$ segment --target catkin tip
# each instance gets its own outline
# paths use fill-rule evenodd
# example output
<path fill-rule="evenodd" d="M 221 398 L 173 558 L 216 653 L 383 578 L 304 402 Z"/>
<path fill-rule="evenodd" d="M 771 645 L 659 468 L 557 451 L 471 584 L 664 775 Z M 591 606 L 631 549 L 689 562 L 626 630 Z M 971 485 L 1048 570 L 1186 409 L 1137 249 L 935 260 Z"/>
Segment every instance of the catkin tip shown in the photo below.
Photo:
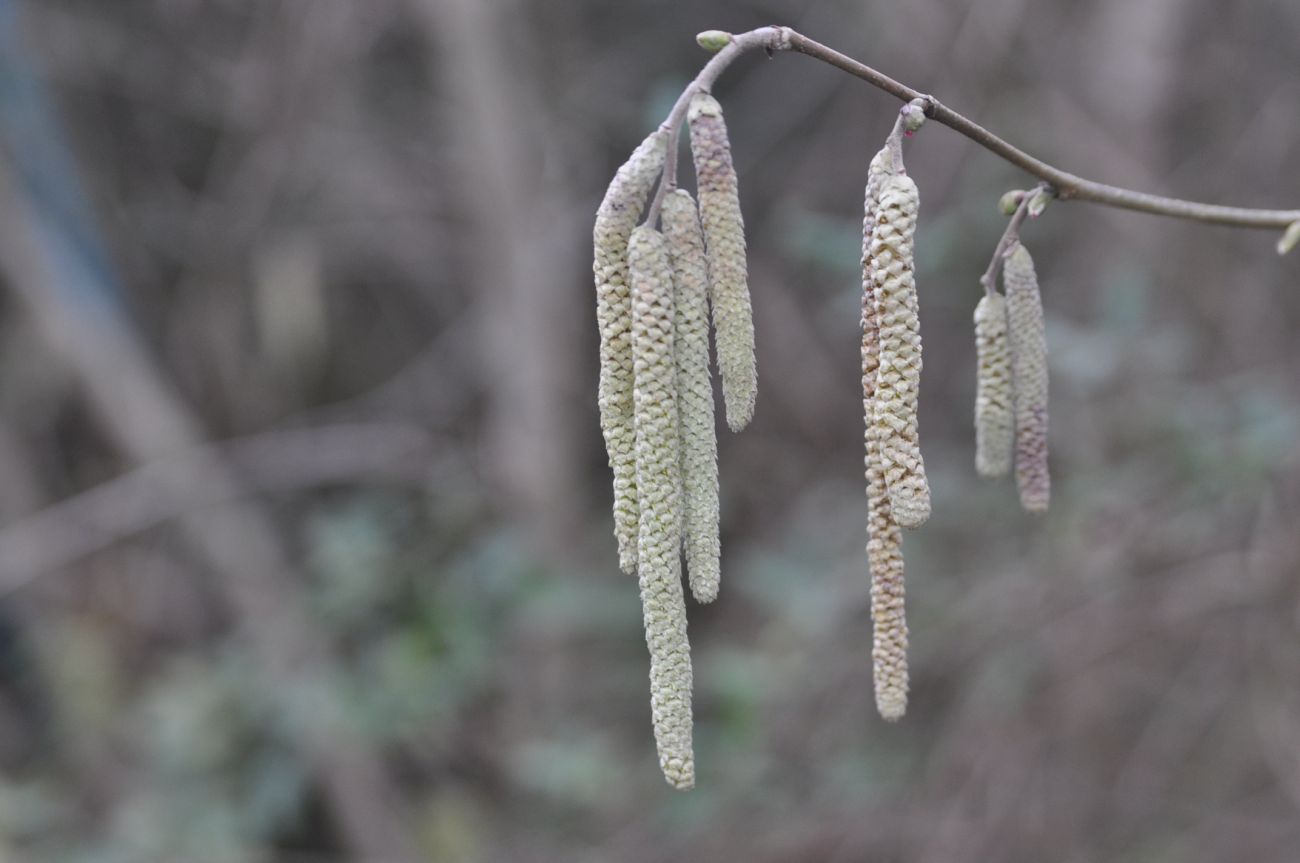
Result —
<path fill-rule="evenodd" d="M 877 706 L 878 712 L 883 719 L 890 722 L 896 722 L 903 718 L 906 712 L 906 697 L 899 698 L 893 697 L 877 698 Z"/>

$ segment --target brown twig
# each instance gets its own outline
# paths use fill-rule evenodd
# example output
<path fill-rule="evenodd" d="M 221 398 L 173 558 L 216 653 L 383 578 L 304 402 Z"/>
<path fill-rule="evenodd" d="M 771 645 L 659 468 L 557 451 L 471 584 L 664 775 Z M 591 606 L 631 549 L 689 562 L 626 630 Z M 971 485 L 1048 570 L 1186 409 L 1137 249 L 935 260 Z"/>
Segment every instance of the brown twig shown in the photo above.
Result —
<path fill-rule="evenodd" d="M 1240 227 L 1284 230 L 1300 220 L 1300 209 L 1284 210 L 1224 206 L 1149 194 L 1089 180 L 1057 168 L 1028 154 L 932 97 L 893 79 L 866 65 L 807 37 L 788 27 L 773 26 L 738 34 L 711 60 L 682 95 L 663 126 L 671 131 L 679 127 L 691 94 L 698 87 L 708 88 L 716 78 L 740 53 L 753 48 L 794 51 L 812 57 L 857 77 L 904 101 L 924 100 L 926 116 L 953 129 L 1011 164 L 1042 180 L 1056 199 L 1089 201 L 1108 206 L 1206 223 Z M 651 217 L 658 215 L 656 208 L 651 210 Z"/>

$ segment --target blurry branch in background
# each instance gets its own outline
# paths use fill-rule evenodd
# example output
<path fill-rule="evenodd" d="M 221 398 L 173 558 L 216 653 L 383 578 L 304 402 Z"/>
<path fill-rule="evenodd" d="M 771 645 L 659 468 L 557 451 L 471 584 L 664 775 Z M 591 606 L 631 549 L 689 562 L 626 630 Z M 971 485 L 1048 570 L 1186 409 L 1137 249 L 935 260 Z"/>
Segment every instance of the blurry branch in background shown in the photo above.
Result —
<path fill-rule="evenodd" d="M 90 405 L 121 449 L 142 465 L 200 447 L 204 438 L 197 420 L 163 381 L 122 320 L 103 304 L 81 301 L 81 294 L 94 294 L 94 274 L 58 233 L 58 225 L 28 204 L 6 168 L 0 175 L 0 269 L 37 324 L 80 381 Z M 269 515 L 253 502 L 218 507 L 177 519 L 183 536 L 217 576 L 215 582 L 261 657 L 267 690 L 285 692 L 321 679 L 330 650 L 308 620 L 287 551 L 281 544 Z M 364 859 L 414 861 L 415 857 L 397 809 L 400 799 L 380 758 L 346 729 L 330 711 L 313 710 L 289 716 L 309 762 L 315 766 L 353 852 Z M 164 494 L 182 500 L 191 488 L 204 488 L 217 500 L 237 501 L 249 497 L 232 468 L 216 459 L 193 459 L 166 473 Z"/>
<path fill-rule="evenodd" d="M 204 437 L 197 420 L 173 393 L 116 312 L 90 299 L 98 295 L 97 275 L 60 232 L 57 220 L 29 204 L 6 166 L 0 170 L 0 268 L 37 325 L 77 377 L 92 408 L 118 445 L 141 465 L 201 447 Z M 215 582 L 262 659 L 266 689 L 283 693 L 320 679 L 330 651 L 305 614 L 290 559 L 268 514 L 253 502 L 225 505 L 177 519 L 183 536 L 217 576 Z M 290 716 L 308 760 L 317 771 L 353 852 L 364 859 L 416 861 L 397 809 L 399 798 L 380 758 L 340 724 L 333 712 L 315 710 Z M 232 469 L 217 459 L 186 460 L 165 474 L 163 491 L 170 499 L 182 499 L 194 488 L 204 488 L 217 500 L 239 501 L 249 496 Z"/>
<path fill-rule="evenodd" d="M 509 46 L 530 42 L 532 37 L 519 30 L 521 16 L 505 13 L 499 4 L 470 0 L 409 0 L 413 17 L 439 63 L 449 115 L 457 117 L 457 193 L 471 222 L 472 276 L 484 288 L 474 323 L 487 405 L 485 452 L 490 481 L 518 511 L 511 513 L 553 552 L 562 552 L 580 521 L 582 495 L 577 492 L 582 419 L 554 394 L 565 392 L 580 375 L 570 346 L 580 333 L 571 313 L 580 282 L 570 267 L 585 236 L 586 204 L 578 199 L 566 177 L 545 169 L 550 149 L 563 146 L 565 126 L 548 112 L 522 57 Z"/>
<path fill-rule="evenodd" d="M 162 377 L 118 310 L 116 286 L 87 217 L 70 159 L 50 160 L 64 151 L 58 126 L 50 121 L 46 101 L 24 61 L 11 4 L 0 1 L 0 73 L 9 84 L 0 97 L 6 151 L 0 169 L 0 270 L 38 329 L 76 377 L 92 410 L 118 445 L 133 461 L 143 464 L 201 448 L 205 437 L 201 424 Z M 317 685 L 327 672 L 330 647 L 308 618 L 289 556 L 267 511 L 247 500 L 180 517 L 177 525 L 195 554 L 213 571 L 215 585 L 260 658 L 263 688 L 279 694 Z M 380 757 L 356 736 L 329 705 L 294 706 L 288 719 L 338 821 L 343 839 L 357 858 L 400 863 L 419 860 L 399 812 L 400 797 Z M 165 476 L 166 496 L 181 500 L 192 487 L 210 490 L 214 499 L 236 501 L 249 497 L 235 471 L 217 458 L 186 461 Z"/>
<path fill-rule="evenodd" d="M 333 483 L 384 482 L 420 485 L 428 474 L 411 466 L 430 464 L 434 456 L 434 440 L 419 426 L 395 423 L 358 423 L 350 425 L 271 432 L 227 443 L 206 445 L 162 458 L 0 529 L 0 599 L 44 574 L 172 519 L 199 514 L 203 509 L 236 501 L 229 494 L 257 495 L 302 490 Z M 201 471 L 221 469 L 222 464 L 241 478 L 241 484 L 196 484 L 183 481 Z"/>
<path fill-rule="evenodd" d="M 1189 220 L 1238 227 L 1274 229 L 1287 231 L 1278 247 L 1279 254 L 1289 250 L 1286 237 L 1300 237 L 1300 209 L 1282 210 L 1223 206 L 1148 194 L 1084 179 L 1031 156 L 937 100 L 787 27 L 766 27 L 735 35 L 709 30 L 699 36 L 702 46 L 719 51 L 686 89 L 663 125 L 674 137 L 681 124 L 690 95 L 697 90 L 708 91 L 716 77 L 740 54 L 760 47 L 768 52 L 794 50 L 845 71 L 904 101 L 924 100 L 926 116 L 951 128 L 1015 166 L 1046 182 L 1053 196 L 1062 200 L 1076 199 L 1119 208 Z"/>

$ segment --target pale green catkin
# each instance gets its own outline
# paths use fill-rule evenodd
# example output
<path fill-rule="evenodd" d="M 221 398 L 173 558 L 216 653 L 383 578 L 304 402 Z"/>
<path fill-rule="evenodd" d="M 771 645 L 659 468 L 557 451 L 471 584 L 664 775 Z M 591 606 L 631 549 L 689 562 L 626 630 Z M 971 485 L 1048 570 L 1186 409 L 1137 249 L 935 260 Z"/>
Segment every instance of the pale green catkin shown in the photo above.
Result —
<path fill-rule="evenodd" d="M 872 161 L 868 170 L 863 222 L 862 379 L 865 426 L 864 434 L 868 508 L 868 560 L 871 576 L 871 600 L 873 623 L 873 676 L 877 709 L 886 720 L 895 721 L 905 713 L 908 688 L 907 646 L 908 634 L 904 606 L 904 568 L 901 531 L 892 516 L 873 419 L 877 373 L 879 365 L 879 342 L 871 250 L 879 192 L 885 176 L 883 150 Z"/>
<path fill-rule="evenodd" d="M 902 527 L 915 528 L 926 521 L 930 513 L 930 495 L 919 443 L 917 412 L 922 358 L 917 295 L 913 267 L 913 247 L 919 200 L 917 186 L 908 176 L 899 174 L 887 177 L 882 184 L 871 241 L 872 275 L 879 332 L 879 360 L 873 417 L 893 518 Z"/>
<path fill-rule="evenodd" d="M 981 298 L 974 312 L 977 355 L 977 385 L 975 409 L 976 470 L 983 477 L 999 477 L 1008 473 L 1011 467 L 1014 436 L 1012 373 L 1007 331 L 1007 310 L 1005 298 L 999 293 L 990 293 Z"/>
<path fill-rule="evenodd" d="M 686 557 L 690 588 L 697 601 L 708 603 L 716 599 L 720 584 L 719 497 L 714 403 L 709 366 L 707 276 L 704 242 L 695 202 L 689 192 L 677 188 L 664 197 L 661 210 L 662 226 L 673 271 L 675 321 L 674 338 L 684 502 L 684 525 Z"/>
<path fill-rule="evenodd" d="M 1050 476 L 1048 468 L 1048 371 L 1043 310 L 1037 277 L 1031 256 L 1022 244 L 1016 243 L 1008 253 L 1003 264 L 1003 279 L 1006 296 L 1015 408 L 1015 461 L 1017 485 L 1022 507 L 1031 512 L 1042 512 L 1048 508 L 1050 497 Z"/>
<path fill-rule="evenodd" d="M 677 788 L 692 788 L 694 781 L 691 696 L 692 675 L 680 565 L 681 527 L 679 424 L 676 398 L 676 369 L 674 355 L 674 311 L 672 275 L 663 235 L 644 224 L 633 231 L 629 245 L 632 300 L 632 349 L 634 360 L 635 465 L 639 497 L 638 574 L 650 663 L 651 701 L 654 731 L 661 769 L 669 783 Z"/>
<path fill-rule="evenodd" d="M 667 136 L 658 130 L 645 139 L 615 175 L 598 210 L 593 232 L 594 262 L 600 347 L 599 403 L 601 424 L 613 475 L 615 535 L 618 540 L 620 567 L 631 574 L 636 569 L 638 517 L 633 418 L 633 366 L 631 340 L 632 311 L 628 269 L 628 242 L 664 163 Z"/>
<path fill-rule="evenodd" d="M 742 216 L 739 204 L 737 180 L 721 106 L 709 93 L 697 92 L 689 104 L 688 121 L 698 187 L 699 208 L 706 245 L 708 271 L 716 344 L 728 425 L 734 432 L 744 428 L 753 417 L 756 398 L 756 371 L 754 329 L 750 296 L 747 281 L 746 249 Z"/>

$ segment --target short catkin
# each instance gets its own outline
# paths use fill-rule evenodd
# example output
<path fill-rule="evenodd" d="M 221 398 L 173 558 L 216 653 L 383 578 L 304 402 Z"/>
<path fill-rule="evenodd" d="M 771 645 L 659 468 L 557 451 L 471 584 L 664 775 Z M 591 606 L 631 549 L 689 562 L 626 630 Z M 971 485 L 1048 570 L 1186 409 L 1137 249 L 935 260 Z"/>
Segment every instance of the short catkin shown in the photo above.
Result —
<path fill-rule="evenodd" d="M 599 409 L 601 423 L 613 477 L 615 529 L 621 568 L 630 574 L 636 569 L 638 517 L 633 418 L 633 365 L 631 339 L 632 312 L 628 267 L 628 242 L 664 163 L 667 136 L 658 130 L 646 138 L 618 170 L 598 210 L 593 233 L 595 279 L 597 294 L 597 315 L 600 337 Z"/>
<path fill-rule="evenodd" d="M 1050 497 L 1050 477 L 1048 467 L 1048 372 L 1043 310 L 1037 277 L 1031 256 L 1022 244 L 1016 243 L 1008 252 L 1003 265 L 1003 278 L 1006 297 L 1015 409 L 1015 464 L 1017 485 L 1022 507 L 1031 512 L 1042 512 L 1048 508 Z"/>
<path fill-rule="evenodd" d="M 634 358 L 635 462 L 639 497 L 638 572 L 647 642 L 650 654 L 651 705 L 655 738 L 663 775 L 676 789 L 694 786 L 691 695 L 692 675 L 680 565 L 681 525 L 679 426 L 677 407 L 672 273 L 663 235 L 644 224 L 633 231 L 628 245 L 632 295 L 632 349 Z"/>
<path fill-rule="evenodd" d="M 1014 434 L 1012 375 L 1007 330 L 1007 306 L 1003 295 L 993 292 L 982 297 L 974 312 L 977 358 L 977 384 L 975 408 L 976 470 L 982 477 L 1003 477 L 1011 468 Z"/>
<path fill-rule="evenodd" d="M 862 378 L 865 425 L 864 437 L 868 508 L 868 537 L 867 552 L 872 581 L 871 596 L 874 638 L 873 649 L 873 674 L 877 709 L 886 720 L 896 720 L 905 713 L 908 687 L 907 647 L 908 635 L 904 605 L 904 568 L 901 531 L 891 512 L 873 419 L 873 410 L 879 361 L 879 342 L 871 252 L 879 191 L 885 175 L 881 151 L 872 161 L 868 170 L 863 223 Z"/>
<path fill-rule="evenodd" d="M 734 432 L 743 429 L 753 417 L 757 390 L 754 329 L 747 277 L 746 249 L 742 216 L 739 204 L 737 180 L 721 106 L 709 93 L 698 92 L 692 97 L 688 111 L 688 122 L 698 188 L 699 208 L 706 245 L 709 282 L 716 344 L 728 425 Z"/>
<path fill-rule="evenodd" d="M 919 443 L 917 412 L 922 361 L 917 294 L 913 268 L 913 247 L 919 200 L 916 184 L 906 174 L 889 175 L 882 183 L 871 240 L 872 275 L 879 332 L 879 360 L 873 417 L 893 517 L 900 526 L 914 528 L 925 522 L 930 514 L 930 495 Z"/>
<path fill-rule="evenodd" d="M 684 500 L 683 505 L 686 559 L 692 595 L 700 602 L 711 602 L 717 597 L 720 583 L 719 500 L 717 454 L 713 394 L 709 366 L 707 272 L 703 238 L 695 202 L 688 191 L 677 189 L 664 195 L 661 212 L 662 224 L 673 273 L 674 299 L 674 338 Z"/>

